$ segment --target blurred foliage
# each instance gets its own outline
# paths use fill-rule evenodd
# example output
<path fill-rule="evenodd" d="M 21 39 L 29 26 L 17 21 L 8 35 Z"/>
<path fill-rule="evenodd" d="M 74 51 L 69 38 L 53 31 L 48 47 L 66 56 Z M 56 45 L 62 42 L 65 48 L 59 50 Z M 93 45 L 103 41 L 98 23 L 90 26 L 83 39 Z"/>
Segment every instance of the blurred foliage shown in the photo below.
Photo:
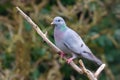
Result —
<path fill-rule="evenodd" d="M 55 16 L 62 16 L 65 20 L 67 24 L 79 34 L 80 34 L 83 39 L 85 42 L 91 49 L 96 56 L 100 58 L 103 62 L 107 64 L 107 66 L 104 71 L 100 74 L 99 80 L 119 80 L 120 78 L 120 58 L 119 60 L 120 54 L 120 0 L 16 0 L 18 1 L 12 0 L 0 0 L 0 80 L 89 80 L 85 77 L 87 76 L 81 75 L 79 74 L 75 71 L 58 56 L 42 39 L 32 28 L 30 24 L 19 15 L 15 7 L 18 6 L 23 9 L 23 11 L 33 19 L 39 26 L 44 33 L 47 31 L 48 33 L 48 38 L 53 42 L 54 42 L 53 33 L 53 28 L 50 24 Z M 90 69 L 95 71 L 97 67 L 91 63 L 86 60 L 83 60 L 86 66 Z M 78 60 L 75 60 L 76 63 L 78 63 Z"/>

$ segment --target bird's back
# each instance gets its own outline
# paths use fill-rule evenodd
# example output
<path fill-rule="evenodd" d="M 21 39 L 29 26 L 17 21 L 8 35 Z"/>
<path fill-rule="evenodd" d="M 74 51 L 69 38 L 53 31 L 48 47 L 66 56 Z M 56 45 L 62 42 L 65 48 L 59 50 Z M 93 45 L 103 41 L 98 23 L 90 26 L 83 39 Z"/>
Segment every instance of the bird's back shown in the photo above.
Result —
<path fill-rule="evenodd" d="M 69 28 L 64 35 L 65 39 L 64 37 L 64 43 L 68 44 L 69 48 L 70 46 L 72 50 L 77 53 L 81 53 L 85 50 L 89 51 L 87 52 L 92 52 L 90 50 L 83 41 L 81 37 L 73 30 Z"/>
<path fill-rule="evenodd" d="M 64 36 L 64 41 L 63 39 L 65 46 L 66 44 L 67 49 L 73 53 L 78 55 L 82 57 L 97 63 L 99 65 L 103 64 L 102 63 L 98 58 L 94 56 L 90 49 L 89 49 L 87 45 L 86 47 L 86 45 L 81 38 L 76 32 L 69 28 L 65 33 Z"/>

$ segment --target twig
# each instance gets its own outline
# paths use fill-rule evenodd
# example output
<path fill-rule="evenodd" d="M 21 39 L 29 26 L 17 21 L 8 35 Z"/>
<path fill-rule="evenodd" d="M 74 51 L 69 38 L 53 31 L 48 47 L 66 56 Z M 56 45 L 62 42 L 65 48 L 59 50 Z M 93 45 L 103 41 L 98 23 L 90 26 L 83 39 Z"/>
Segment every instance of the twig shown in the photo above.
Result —
<path fill-rule="evenodd" d="M 46 42 L 49 46 L 52 47 L 54 51 L 56 51 L 59 54 L 60 52 L 63 52 L 58 48 L 46 37 L 46 34 L 45 34 L 41 31 L 40 28 L 32 21 L 31 18 L 29 17 L 19 7 L 16 7 L 17 9 L 20 13 L 30 23 L 37 32 L 43 38 L 44 41 L 46 41 Z M 96 76 L 98 76 L 102 70 L 104 69 L 105 65 L 103 64 L 104 65 L 101 70 L 99 69 L 96 71 L 95 75 L 91 71 L 85 68 L 84 64 L 83 64 L 82 60 L 80 60 L 80 65 L 81 65 L 81 68 L 77 66 L 73 61 L 72 62 L 70 62 L 70 66 L 73 67 L 74 70 L 76 70 L 78 73 L 83 74 L 83 73 L 87 74 L 87 76 L 90 80 L 97 80 L 97 77 Z M 67 60 L 67 58 L 66 57 L 63 57 L 64 60 Z M 95 75 L 97 75 L 95 76 Z M 101 66 L 102 66 L 102 65 Z"/>
<path fill-rule="evenodd" d="M 57 3 L 62 12 L 67 13 L 68 15 L 69 12 L 62 4 L 60 1 L 61 0 L 57 0 Z"/>
<path fill-rule="evenodd" d="M 105 66 L 105 64 L 102 64 L 97 70 L 94 74 L 96 78 L 97 76 L 98 78 L 98 76 L 104 68 Z"/>
<path fill-rule="evenodd" d="M 46 30 L 45 35 L 47 37 L 48 32 Z"/>
<path fill-rule="evenodd" d="M 90 70 L 86 69 L 82 61 L 83 60 L 79 60 L 80 65 L 83 71 L 84 71 L 84 75 L 85 73 L 89 79 L 92 80 L 97 80 L 97 76 L 96 78 L 94 75 Z"/>

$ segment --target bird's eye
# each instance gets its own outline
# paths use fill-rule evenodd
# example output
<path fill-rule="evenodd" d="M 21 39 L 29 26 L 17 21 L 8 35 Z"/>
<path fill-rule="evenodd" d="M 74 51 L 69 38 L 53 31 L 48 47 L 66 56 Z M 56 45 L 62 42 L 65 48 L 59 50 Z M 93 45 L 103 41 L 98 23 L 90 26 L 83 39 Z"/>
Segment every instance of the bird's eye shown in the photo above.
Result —
<path fill-rule="evenodd" d="M 60 22 L 60 20 L 57 21 Z"/>

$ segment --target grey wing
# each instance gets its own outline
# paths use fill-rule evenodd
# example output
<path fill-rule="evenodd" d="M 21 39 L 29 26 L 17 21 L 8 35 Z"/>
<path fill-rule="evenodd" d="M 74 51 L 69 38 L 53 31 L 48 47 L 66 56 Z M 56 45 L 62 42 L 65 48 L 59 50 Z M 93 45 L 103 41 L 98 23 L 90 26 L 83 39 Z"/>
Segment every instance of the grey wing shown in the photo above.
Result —
<path fill-rule="evenodd" d="M 64 45 L 71 51 L 75 53 L 79 54 L 83 52 L 85 46 L 86 46 L 80 36 L 74 31 L 70 29 L 71 30 L 68 30 L 67 34 L 65 36 Z"/>
<path fill-rule="evenodd" d="M 95 57 L 91 51 L 85 44 L 78 34 L 72 30 L 69 31 L 71 32 L 69 32 L 64 36 L 66 36 L 64 41 L 64 45 L 68 48 L 68 50 L 72 51 L 74 53 L 78 54 L 83 57 L 87 59 L 97 63 L 99 65 L 103 64 L 102 63 L 97 57 Z M 69 33 L 69 34 L 68 35 L 68 33 Z"/>

